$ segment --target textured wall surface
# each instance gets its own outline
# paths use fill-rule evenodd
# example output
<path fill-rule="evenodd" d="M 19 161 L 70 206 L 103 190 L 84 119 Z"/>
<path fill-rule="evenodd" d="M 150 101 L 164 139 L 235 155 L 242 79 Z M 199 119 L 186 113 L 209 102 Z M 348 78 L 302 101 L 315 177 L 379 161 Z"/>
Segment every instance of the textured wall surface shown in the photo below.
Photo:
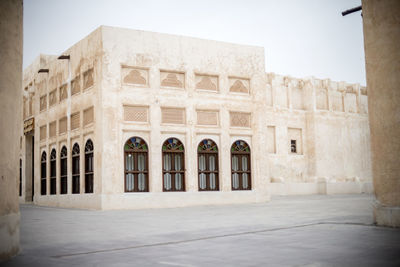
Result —
<path fill-rule="evenodd" d="M 376 221 L 380 224 L 400 227 L 400 107 L 400 20 L 399 16 L 400 10 L 400 2 L 395 0 L 380 1 L 363 0 L 363 19 L 367 82 L 369 90 L 368 104 L 371 133 L 372 166 L 376 199 L 375 216 Z"/>
<path fill-rule="evenodd" d="M 22 0 L 5 0 L 0 2 L 0 58 L 2 66 L 0 72 L 0 138 L 1 142 L 0 147 L 0 232 L 0 260 L 6 259 L 18 253 L 19 249 L 19 224 L 18 181 L 19 159 L 18 155 L 19 139 L 21 128 L 21 111 L 20 107 L 22 102 L 21 90 L 22 72 L 22 29 L 23 11 Z"/>
<path fill-rule="evenodd" d="M 70 62 L 42 55 L 25 71 L 23 89 L 28 108 L 32 94 L 36 134 L 46 138 L 35 138 L 35 166 L 39 166 L 40 155 L 45 151 L 49 155 L 53 148 L 57 153 L 57 195 L 40 195 L 39 178 L 35 184 L 35 204 L 99 209 L 165 207 L 195 205 L 268 201 L 270 194 L 371 193 L 371 178 L 367 105 L 367 89 L 356 84 L 311 78 L 301 79 L 264 72 L 264 50 L 259 47 L 233 44 L 172 35 L 102 26 L 63 53 L 70 56 Z M 124 193 L 124 143 L 133 136 L 141 137 L 148 145 L 149 173 L 149 193 Z M 162 159 L 161 147 L 164 141 L 172 137 L 179 139 L 185 147 L 185 192 L 163 192 Z M 204 139 L 212 139 L 218 147 L 219 192 L 199 192 L 197 146 Z M 251 149 L 251 191 L 232 191 L 231 173 L 231 145 L 238 140 L 245 140 Z M 79 144 L 81 153 L 80 164 L 81 194 L 72 194 L 72 177 L 69 171 L 67 195 L 60 195 L 59 154 L 64 145 L 68 150 L 68 166 L 70 170 L 72 145 Z M 94 194 L 84 194 L 84 145 L 89 138 L 94 141 Z M 70 86 L 72 91 L 65 99 L 59 95 L 62 89 Z M 56 105 L 49 107 L 50 92 L 55 92 Z M 291 139 L 296 141 L 296 153 L 291 152 Z M 38 74 L 37 70 L 45 66 L 50 72 Z M 35 176 L 40 177 L 40 168 L 36 167 Z M 22 147 L 21 156 L 29 154 Z M 47 158 L 47 174 L 51 173 Z M 50 123 L 54 123 L 54 130 L 50 131 Z M 68 121 L 65 131 L 65 117 Z M 55 136 L 48 137 L 52 131 Z"/>

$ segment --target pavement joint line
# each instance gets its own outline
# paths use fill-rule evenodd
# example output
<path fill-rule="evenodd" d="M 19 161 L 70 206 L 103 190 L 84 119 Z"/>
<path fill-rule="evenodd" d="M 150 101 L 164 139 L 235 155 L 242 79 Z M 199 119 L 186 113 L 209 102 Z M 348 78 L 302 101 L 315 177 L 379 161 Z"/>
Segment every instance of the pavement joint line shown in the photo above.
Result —
<path fill-rule="evenodd" d="M 219 235 L 209 236 L 183 240 L 164 242 L 149 244 L 140 245 L 124 247 L 99 250 L 83 252 L 50 256 L 53 258 L 63 258 L 79 256 L 94 254 L 111 252 L 142 248 L 152 247 L 163 246 L 186 243 L 194 242 L 198 241 L 214 239 L 227 237 L 245 235 L 254 234 L 266 232 L 270 232 L 284 230 L 313 226 L 318 225 L 348 225 L 367 226 L 371 226 L 376 227 L 376 225 L 372 223 L 345 222 L 314 222 L 316 223 L 311 223 L 282 227 L 249 231 Z"/>

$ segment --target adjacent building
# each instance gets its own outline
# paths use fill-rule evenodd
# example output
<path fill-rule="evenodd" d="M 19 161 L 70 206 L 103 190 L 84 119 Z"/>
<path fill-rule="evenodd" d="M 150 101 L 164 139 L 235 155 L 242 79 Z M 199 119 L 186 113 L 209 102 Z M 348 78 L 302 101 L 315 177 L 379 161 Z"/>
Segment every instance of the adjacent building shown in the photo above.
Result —
<path fill-rule="evenodd" d="M 264 48 L 171 35 L 102 26 L 59 56 L 40 55 L 24 72 L 23 89 L 23 118 L 24 130 L 20 139 L 20 202 L 31 201 L 39 205 L 96 209 L 126 209 L 254 202 L 266 202 L 275 194 L 319 194 L 372 192 L 367 96 L 367 89 L 356 84 L 311 78 L 299 79 L 266 73 Z"/>

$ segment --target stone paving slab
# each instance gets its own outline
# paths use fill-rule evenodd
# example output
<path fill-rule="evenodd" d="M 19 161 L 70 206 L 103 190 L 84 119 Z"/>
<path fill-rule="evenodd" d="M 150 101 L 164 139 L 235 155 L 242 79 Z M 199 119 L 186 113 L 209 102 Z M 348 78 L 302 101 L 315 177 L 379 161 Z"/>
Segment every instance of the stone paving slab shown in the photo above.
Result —
<path fill-rule="evenodd" d="M 270 203 L 216 206 L 201 206 L 188 208 L 133 210 L 97 211 L 66 209 L 21 205 L 21 253 L 11 260 L 0 264 L 6 266 L 356 266 L 400 266 L 400 229 L 377 227 L 372 224 L 372 195 L 314 195 L 306 196 L 274 197 Z"/>

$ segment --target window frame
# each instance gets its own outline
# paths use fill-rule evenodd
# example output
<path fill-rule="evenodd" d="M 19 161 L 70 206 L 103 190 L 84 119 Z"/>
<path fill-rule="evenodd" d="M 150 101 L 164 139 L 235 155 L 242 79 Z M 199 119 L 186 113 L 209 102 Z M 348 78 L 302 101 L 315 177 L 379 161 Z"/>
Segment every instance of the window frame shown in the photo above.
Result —
<path fill-rule="evenodd" d="M 56 181 L 56 161 L 57 159 L 56 150 L 54 147 L 51 151 L 50 158 L 50 195 L 55 195 L 57 194 Z"/>
<path fill-rule="evenodd" d="M 72 158 L 71 156 L 72 161 L 71 165 L 72 169 L 72 194 L 80 194 L 80 147 L 78 143 L 76 143 L 73 145 L 72 154 Z M 76 166 L 77 163 L 77 168 Z"/>
<path fill-rule="evenodd" d="M 60 194 L 67 194 L 68 192 L 68 165 L 67 156 L 68 158 L 67 150 L 66 146 L 63 146 L 60 153 Z"/>
<path fill-rule="evenodd" d="M 148 150 L 149 146 L 148 145 L 143 138 L 137 136 L 133 136 L 126 141 L 124 145 L 124 193 L 132 193 L 149 192 L 149 159 L 148 161 L 149 155 Z M 145 166 L 143 171 L 138 171 L 138 155 L 145 155 Z M 127 190 L 127 174 L 133 174 L 134 185 L 133 190 Z M 127 160 L 128 155 L 132 155 L 134 164 L 133 165 L 134 170 L 128 171 L 126 166 Z M 145 185 L 143 190 L 139 190 L 139 177 L 138 179 L 139 174 L 145 174 Z M 127 146 L 130 141 L 134 146 L 134 148 L 127 149 Z M 138 140 L 142 141 L 141 147 L 137 147 L 140 145 L 137 141 Z M 144 145 L 147 147 L 143 148 L 143 146 Z"/>
<path fill-rule="evenodd" d="M 94 147 L 92 139 L 88 139 L 85 144 L 85 193 L 94 193 Z M 89 166 L 90 167 L 92 168 L 90 170 Z M 92 145 L 91 146 L 91 147 L 88 146 Z"/>
<path fill-rule="evenodd" d="M 232 191 L 251 190 L 252 190 L 251 168 L 251 151 L 250 147 L 246 141 L 242 140 L 236 140 L 231 146 L 231 156 L 230 160 L 231 164 L 231 187 Z M 242 151 L 247 147 L 241 148 L 243 149 L 233 151 L 235 143 L 237 145 L 238 142 L 242 142 L 247 146 L 248 150 L 249 151 Z M 238 188 L 234 188 L 233 177 L 234 173 L 237 173 L 239 176 L 239 184 Z M 233 170 L 233 156 L 238 156 L 238 170 L 236 171 Z M 245 157 L 247 157 L 248 163 L 247 171 L 243 171 L 242 160 Z M 248 187 L 246 188 L 243 187 L 243 174 L 246 173 L 247 175 L 247 179 Z"/>
<path fill-rule="evenodd" d="M 186 191 L 185 174 L 185 149 L 183 144 L 178 138 L 172 137 L 164 141 L 161 148 L 162 150 L 162 174 L 163 188 L 163 192 L 184 192 Z M 173 157 L 177 154 L 180 154 L 181 156 L 180 160 L 181 164 L 181 169 L 180 171 L 172 170 L 172 167 L 176 168 L 175 167 L 175 157 Z M 181 174 L 182 180 L 182 184 L 181 189 L 176 189 L 176 185 L 175 181 L 176 180 L 172 178 L 172 174 L 173 175 L 175 179 L 175 174 Z M 165 169 L 164 158 L 165 155 L 171 155 L 171 170 L 168 171 Z M 166 189 L 165 185 L 164 176 L 164 175 L 168 173 L 171 174 L 171 189 Z M 168 145 L 174 143 L 173 140 L 177 140 L 178 145 L 179 144 L 176 148 L 163 150 L 165 145 L 166 145 L 168 149 Z M 183 148 L 183 150 L 177 150 L 178 146 Z M 168 141 L 172 139 L 172 143 Z"/>
<path fill-rule="evenodd" d="M 198 190 L 201 191 L 219 191 L 219 153 L 217 144 L 211 139 L 204 139 L 198 144 L 197 149 L 197 156 L 198 176 L 197 174 L 198 180 Z M 215 170 L 210 172 L 209 167 L 209 159 L 211 155 L 215 155 Z M 203 190 L 200 186 L 200 174 L 202 174 L 203 172 L 206 176 L 206 186 Z M 201 155 L 205 156 L 205 164 L 206 166 L 204 171 L 200 170 L 200 156 L 203 156 Z M 214 174 L 215 176 L 215 185 L 216 183 L 215 189 L 212 189 L 210 185 L 210 174 Z M 199 151 L 202 145 L 206 145 L 208 147 L 204 150 Z M 216 151 L 211 150 L 212 147 L 216 147 Z M 203 143 L 207 140 L 207 144 Z"/>
<path fill-rule="evenodd" d="M 290 150 L 292 154 L 298 154 L 297 147 L 297 140 L 295 139 L 291 139 L 290 142 Z"/>
<path fill-rule="evenodd" d="M 47 154 L 44 150 L 41 155 L 41 164 L 40 169 L 41 173 L 40 177 L 41 183 L 41 195 L 46 195 L 47 193 Z"/>

